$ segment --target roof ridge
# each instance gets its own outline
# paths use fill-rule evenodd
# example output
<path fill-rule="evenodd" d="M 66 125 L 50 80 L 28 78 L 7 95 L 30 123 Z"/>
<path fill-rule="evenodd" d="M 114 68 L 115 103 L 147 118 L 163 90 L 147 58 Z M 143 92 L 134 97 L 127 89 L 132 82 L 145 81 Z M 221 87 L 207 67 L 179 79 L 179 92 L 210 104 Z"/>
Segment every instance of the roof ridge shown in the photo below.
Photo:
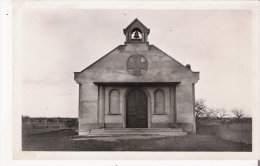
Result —
<path fill-rule="evenodd" d="M 123 29 L 123 30 L 125 34 L 125 30 L 129 28 L 135 21 L 137 21 L 145 28 L 149 30 L 151 30 L 145 26 L 138 18 L 135 18 L 127 27 Z"/>

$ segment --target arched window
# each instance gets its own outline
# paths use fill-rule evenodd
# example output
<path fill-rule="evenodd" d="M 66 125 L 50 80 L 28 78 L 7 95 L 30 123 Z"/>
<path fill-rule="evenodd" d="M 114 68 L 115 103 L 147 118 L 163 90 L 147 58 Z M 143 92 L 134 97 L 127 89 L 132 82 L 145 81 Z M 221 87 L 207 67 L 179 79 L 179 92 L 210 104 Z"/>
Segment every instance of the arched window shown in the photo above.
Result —
<path fill-rule="evenodd" d="M 109 113 L 114 114 L 119 114 L 120 112 L 120 105 L 119 107 L 120 100 L 120 96 L 119 91 L 114 89 L 115 90 L 111 90 L 109 94 Z"/>
<path fill-rule="evenodd" d="M 160 114 L 164 114 L 165 112 L 165 95 L 163 90 L 159 89 L 157 90 L 156 90 L 154 94 L 155 98 L 155 113 Z"/>

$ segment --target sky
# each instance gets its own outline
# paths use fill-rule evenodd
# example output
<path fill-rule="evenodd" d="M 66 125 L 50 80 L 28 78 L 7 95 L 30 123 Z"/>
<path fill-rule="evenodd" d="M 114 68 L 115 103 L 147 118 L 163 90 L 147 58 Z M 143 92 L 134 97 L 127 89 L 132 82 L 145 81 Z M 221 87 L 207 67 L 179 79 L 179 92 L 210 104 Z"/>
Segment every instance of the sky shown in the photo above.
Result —
<path fill-rule="evenodd" d="M 200 79 L 195 86 L 195 99 L 204 99 L 207 106 L 213 108 L 223 108 L 229 111 L 233 108 L 243 108 L 248 117 L 252 115 L 252 17 L 252 12 L 248 10 L 181 10 L 167 9 L 163 10 L 155 9 L 136 10 L 132 9 L 67 9 L 20 9 L 14 15 L 14 34 L 16 54 L 15 58 L 21 59 L 21 69 L 18 73 L 22 76 L 22 115 L 28 115 L 32 117 L 78 117 L 78 110 L 79 86 L 74 80 L 74 72 L 79 72 L 118 46 L 124 44 L 125 38 L 123 31 L 136 17 L 151 30 L 148 38 L 149 44 L 154 45 L 184 65 L 190 64 L 192 71 L 200 71 Z"/>

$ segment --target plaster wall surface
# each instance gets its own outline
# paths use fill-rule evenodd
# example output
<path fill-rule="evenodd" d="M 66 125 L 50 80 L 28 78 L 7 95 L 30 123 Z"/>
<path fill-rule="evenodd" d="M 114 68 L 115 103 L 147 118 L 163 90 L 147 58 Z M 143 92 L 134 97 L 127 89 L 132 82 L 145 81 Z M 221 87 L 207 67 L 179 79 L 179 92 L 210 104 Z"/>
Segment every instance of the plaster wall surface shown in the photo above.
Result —
<path fill-rule="evenodd" d="M 169 123 L 170 112 L 169 87 L 167 86 L 155 86 L 139 87 L 119 86 L 106 86 L 105 89 L 105 98 L 108 100 L 105 100 L 105 106 L 104 113 L 105 123 L 122 123 L 123 128 L 127 125 L 125 124 L 126 118 L 126 100 L 127 92 L 128 92 L 134 89 L 140 89 L 145 91 L 147 95 L 148 99 L 147 109 L 148 113 L 148 126 L 151 126 L 151 123 L 159 122 L 160 123 Z M 154 111 L 154 92 L 158 89 L 162 89 L 165 93 L 165 99 L 164 103 L 165 107 L 165 113 L 162 115 L 157 115 Z M 108 101 L 109 96 L 109 92 L 115 89 L 119 90 L 120 94 L 120 113 L 118 114 L 111 114 L 109 111 L 109 99 Z"/>
<path fill-rule="evenodd" d="M 75 79 L 77 83 L 82 84 L 86 82 L 141 82 L 180 82 L 184 80 L 187 80 L 193 83 L 197 82 L 199 78 L 199 72 L 193 72 L 154 46 L 143 43 L 139 44 L 135 43 L 130 43 L 126 45 L 122 45 L 113 50 L 105 56 L 101 58 L 98 62 L 91 65 L 87 68 L 81 72 L 75 73 Z M 146 74 L 142 76 L 133 76 L 129 74 L 126 67 L 126 63 L 129 57 L 134 54 L 138 54 L 142 55 L 147 59 L 148 63 L 148 68 Z"/>
<path fill-rule="evenodd" d="M 96 62 L 91 65 L 87 68 L 80 72 L 75 72 L 75 81 L 80 84 L 79 117 L 79 130 L 84 132 L 92 128 L 99 127 L 109 126 L 125 127 L 126 112 L 126 92 L 136 83 L 159 83 L 156 85 L 151 86 L 143 85 L 134 86 L 144 90 L 148 97 L 148 127 L 165 126 L 164 124 L 175 123 L 180 123 L 187 130 L 194 130 L 195 126 L 194 99 L 194 94 L 192 86 L 199 80 L 199 73 L 190 70 L 154 46 L 146 43 L 128 43 L 125 45 L 121 45 L 116 48 Z M 138 54 L 145 57 L 148 63 L 148 67 L 146 73 L 141 76 L 133 76 L 128 72 L 126 64 L 129 57 L 134 54 Z M 161 88 L 165 94 L 165 114 L 161 115 L 154 114 L 154 91 Z M 115 115 L 109 114 L 109 92 L 113 89 L 119 90 L 120 96 L 120 113 Z M 175 88 L 174 92 L 170 89 L 170 85 L 162 85 L 162 83 L 171 83 Z M 119 86 L 115 83 L 132 83 L 132 85 Z"/>
<path fill-rule="evenodd" d="M 97 114 L 98 94 L 98 90 L 97 86 L 92 83 L 85 83 L 80 86 L 80 92 L 79 99 L 80 97 L 79 108 L 79 122 L 82 123 L 97 123 L 98 119 Z"/>
<path fill-rule="evenodd" d="M 192 84 L 190 83 L 182 83 L 176 86 L 176 102 L 177 118 L 177 122 L 180 123 L 186 123 L 191 122 L 195 123 L 195 113 L 193 107 L 194 109 L 193 97 Z"/>

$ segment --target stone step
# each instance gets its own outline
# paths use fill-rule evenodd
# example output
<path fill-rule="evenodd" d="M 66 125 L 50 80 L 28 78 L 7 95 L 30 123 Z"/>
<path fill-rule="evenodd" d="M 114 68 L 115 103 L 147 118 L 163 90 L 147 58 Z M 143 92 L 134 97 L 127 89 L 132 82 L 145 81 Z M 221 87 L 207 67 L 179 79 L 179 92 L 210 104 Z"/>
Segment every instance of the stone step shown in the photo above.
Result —
<path fill-rule="evenodd" d="M 102 128 L 102 130 L 108 130 L 106 131 L 110 130 L 109 131 L 115 130 L 119 131 L 117 130 L 132 131 L 181 131 L 179 130 L 183 131 L 182 129 L 178 128 Z"/>
<path fill-rule="evenodd" d="M 167 133 L 88 133 L 87 136 L 184 136 L 189 134 L 186 132 L 175 132 L 169 133 L 169 132 Z"/>
<path fill-rule="evenodd" d="M 140 128 L 136 129 L 135 127 L 135 129 L 131 128 L 122 128 L 124 129 L 120 128 L 116 129 L 115 128 L 111 129 L 106 128 L 102 129 L 95 129 L 91 130 L 91 132 L 102 133 L 123 133 L 121 132 L 128 133 L 137 132 L 142 133 L 159 132 L 181 132 L 184 130 L 175 128 L 174 129 L 168 128 Z"/>
<path fill-rule="evenodd" d="M 161 129 L 167 130 L 178 129 L 180 128 L 102 128 L 100 129 L 109 130 L 118 130 L 120 129 L 125 130 L 163 130 Z"/>
<path fill-rule="evenodd" d="M 102 129 L 94 129 L 90 131 L 87 135 L 90 136 L 118 136 L 137 135 L 145 135 L 164 136 L 183 136 L 189 134 L 181 129 L 173 128 L 144 128 L 146 129 L 138 128 L 139 129 L 133 128 L 123 128 L 125 129 L 119 128 L 112 128 L 114 129 L 109 128 L 110 129 L 106 128 Z"/>

